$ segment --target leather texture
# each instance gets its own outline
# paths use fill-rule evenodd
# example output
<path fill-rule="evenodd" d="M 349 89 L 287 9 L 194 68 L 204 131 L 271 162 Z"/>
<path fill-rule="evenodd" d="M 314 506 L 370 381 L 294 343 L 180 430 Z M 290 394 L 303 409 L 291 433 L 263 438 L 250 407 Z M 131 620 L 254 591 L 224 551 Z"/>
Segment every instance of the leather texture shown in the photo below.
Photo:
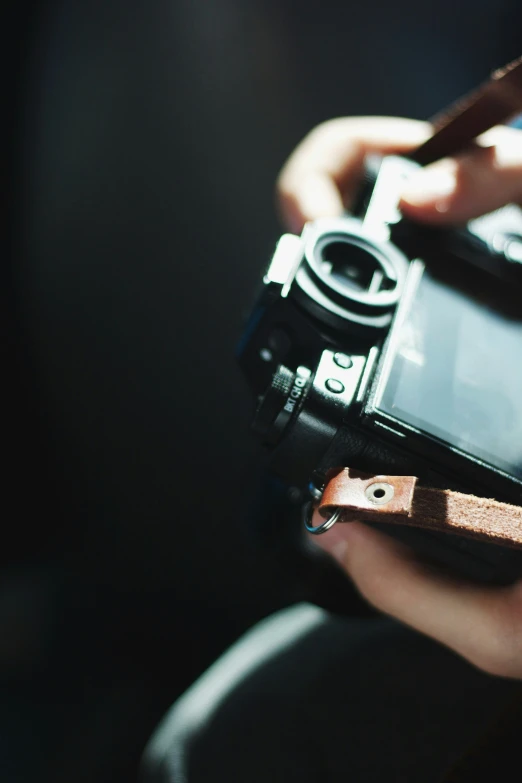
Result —
<path fill-rule="evenodd" d="M 403 525 L 448 533 L 515 548 L 522 548 L 522 507 L 458 492 L 421 486 L 415 476 L 368 475 L 348 468 L 339 468 L 330 472 L 318 506 L 321 516 L 327 518 L 337 510 L 343 511 L 339 521 L 346 522 L 358 520 Z"/>
<path fill-rule="evenodd" d="M 453 155 L 466 147 L 479 135 L 494 126 L 508 121 L 522 111 L 522 56 L 492 74 L 491 78 L 478 88 L 451 105 L 431 120 L 436 132 L 409 157 L 422 165 L 426 165 L 449 155 Z"/>

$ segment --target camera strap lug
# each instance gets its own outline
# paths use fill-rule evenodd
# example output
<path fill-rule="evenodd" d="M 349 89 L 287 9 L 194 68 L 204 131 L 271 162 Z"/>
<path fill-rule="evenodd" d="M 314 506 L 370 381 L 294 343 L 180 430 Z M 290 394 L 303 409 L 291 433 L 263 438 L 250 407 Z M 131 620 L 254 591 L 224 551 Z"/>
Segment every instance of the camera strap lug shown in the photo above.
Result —
<path fill-rule="evenodd" d="M 329 472 L 322 496 L 315 506 L 326 523 L 312 527 L 311 522 L 311 508 L 305 515 L 305 523 L 308 530 L 314 533 L 323 533 L 336 522 L 365 521 L 404 525 L 457 535 L 515 548 L 522 548 L 522 507 L 495 500 L 458 492 L 421 486 L 418 479 L 412 476 L 369 475 L 349 468 L 338 468 Z"/>

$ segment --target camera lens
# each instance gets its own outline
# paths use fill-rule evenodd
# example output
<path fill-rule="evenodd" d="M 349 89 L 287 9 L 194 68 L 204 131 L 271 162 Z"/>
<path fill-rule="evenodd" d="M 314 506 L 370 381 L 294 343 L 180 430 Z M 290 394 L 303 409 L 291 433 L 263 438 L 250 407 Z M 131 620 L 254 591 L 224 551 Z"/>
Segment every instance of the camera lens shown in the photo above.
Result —
<path fill-rule="evenodd" d="M 390 290 L 396 283 L 384 275 L 381 264 L 376 259 L 375 255 L 366 248 L 348 241 L 338 239 L 333 241 L 328 240 L 318 247 L 320 270 L 325 277 L 330 277 L 333 282 L 350 292 L 354 291 L 363 292 L 361 291 L 376 292 L 382 290 Z"/>

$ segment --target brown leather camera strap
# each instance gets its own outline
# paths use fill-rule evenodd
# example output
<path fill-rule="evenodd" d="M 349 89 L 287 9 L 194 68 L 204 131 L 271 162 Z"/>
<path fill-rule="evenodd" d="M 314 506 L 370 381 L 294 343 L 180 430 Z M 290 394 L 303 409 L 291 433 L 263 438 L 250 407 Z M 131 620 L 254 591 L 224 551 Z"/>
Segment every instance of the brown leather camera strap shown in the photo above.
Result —
<path fill-rule="evenodd" d="M 452 491 L 424 487 L 419 484 L 417 478 L 409 476 L 368 475 L 348 468 L 339 468 L 329 472 L 319 505 L 319 512 L 325 519 L 340 510 L 339 522 L 364 521 L 397 524 L 434 530 L 512 547 L 522 547 L 522 507 Z"/>
<path fill-rule="evenodd" d="M 409 156 L 413 160 L 422 165 L 426 165 L 440 159 L 462 151 L 478 136 L 496 125 L 507 122 L 522 111 L 522 56 L 492 74 L 490 78 L 478 88 L 454 103 L 430 120 L 436 133 Z"/>

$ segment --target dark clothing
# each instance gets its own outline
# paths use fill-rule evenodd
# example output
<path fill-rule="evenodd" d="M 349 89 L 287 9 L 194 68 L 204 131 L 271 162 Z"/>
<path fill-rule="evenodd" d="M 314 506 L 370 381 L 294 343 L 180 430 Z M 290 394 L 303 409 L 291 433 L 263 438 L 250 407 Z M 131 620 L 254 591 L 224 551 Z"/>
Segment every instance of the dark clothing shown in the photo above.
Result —
<path fill-rule="evenodd" d="M 335 616 L 307 603 L 280 612 L 257 625 L 216 662 L 173 706 L 147 747 L 143 765 L 143 783 L 210 783 L 215 780 L 230 783 L 289 783 L 372 783 L 383 780 L 387 783 L 436 783 L 511 702 L 516 684 L 484 674 L 436 643 L 386 618 L 350 619 Z"/>

